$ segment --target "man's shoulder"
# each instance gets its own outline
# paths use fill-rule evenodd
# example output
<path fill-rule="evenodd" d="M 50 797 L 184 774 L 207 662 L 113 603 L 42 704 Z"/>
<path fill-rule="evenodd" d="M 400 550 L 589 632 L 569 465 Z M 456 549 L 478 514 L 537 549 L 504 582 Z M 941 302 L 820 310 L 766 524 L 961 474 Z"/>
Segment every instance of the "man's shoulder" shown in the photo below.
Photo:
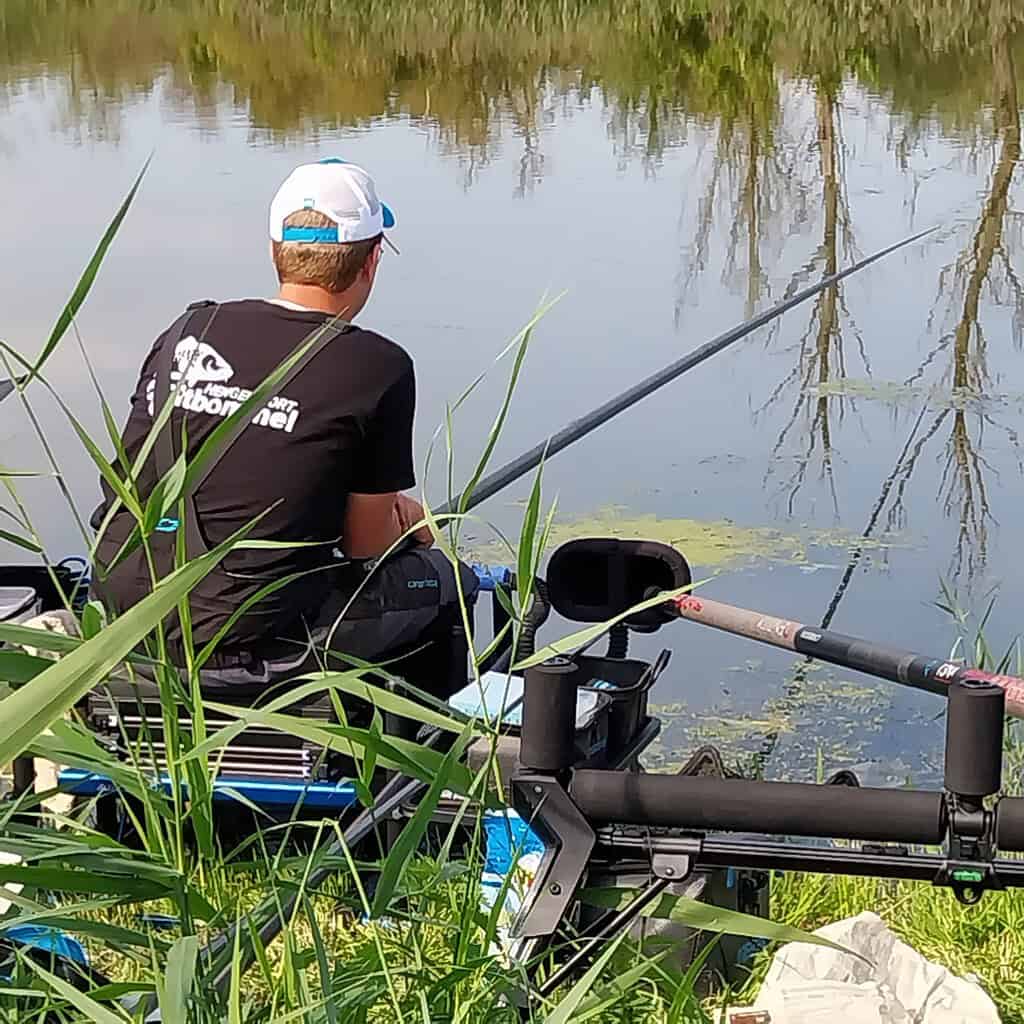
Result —
<path fill-rule="evenodd" d="M 217 318 L 223 317 L 227 320 L 242 319 L 256 319 L 280 325 L 290 324 L 300 329 L 304 326 L 307 331 L 331 322 L 332 318 L 329 314 L 270 299 L 245 298 L 214 303 L 207 300 L 192 304 L 199 310 L 217 305 Z M 412 366 L 412 358 L 401 345 L 382 334 L 354 322 L 344 334 L 349 341 L 396 363 Z"/>
<path fill-rule="evenodd" d="M 298 344 L 302 339 L 332 321 L 329 314 L 285 303 L 259 298 L 244 298 L 218 302 L 203 300 L 191 303 L 185 310 L 200 318 L 209 317 L 209 324 L 203 327 L 203 337 L 218 338 L 218 343 L 229 341 L 234 335 L 250 340 L 266 332 L 268 337 L 292 336 L 289 343 Z M 414 373 L 414 360 L 401 345 L 377 331 L 353 323 L 340 336 L 343 344 L 331 344 L 317 356 L 317 362 L 356 358 L 395 378 Z M 164 341 L 172 329 L 173 323 L 157 338 L 157 346 Z"/>
<path fill-rule="evenodd" d="M 401 345 L 389 338 L 373 330 L 353 324 L 352 330 L 346 334 L 350 342 L 364 347 L 367 351 L 375 353 L 382 359 L 398 367 L 412 369 L 413 365 L 412 357 Z"/>

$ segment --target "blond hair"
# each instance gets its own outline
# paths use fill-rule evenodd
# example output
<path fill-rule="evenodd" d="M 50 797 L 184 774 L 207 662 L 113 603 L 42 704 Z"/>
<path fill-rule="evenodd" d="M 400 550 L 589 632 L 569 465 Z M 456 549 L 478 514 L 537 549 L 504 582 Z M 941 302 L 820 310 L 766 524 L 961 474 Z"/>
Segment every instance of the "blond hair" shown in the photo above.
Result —
<path fill-rule="evenodd" d="M 349 243 L 272 242 L 273 261 L 281 284 L 313 285 L 335 293 L 344 291 L 353 284 L 374 250 L 380 243 L 382 236 L 378 235 L 370 239 Z M 284 227 L 333 227 L 336 223 L 325 215 L 314 210 L 301 210 L 289 215 L 284 222 Z"/>

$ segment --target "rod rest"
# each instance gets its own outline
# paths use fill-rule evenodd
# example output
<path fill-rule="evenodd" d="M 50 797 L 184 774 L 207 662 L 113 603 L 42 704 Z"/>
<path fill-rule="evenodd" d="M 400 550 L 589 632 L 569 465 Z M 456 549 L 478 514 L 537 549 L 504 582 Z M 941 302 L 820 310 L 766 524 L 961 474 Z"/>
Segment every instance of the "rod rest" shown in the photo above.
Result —
<path fill-rule="evenodd" d="M 661 827 L 697 831 L 725 831 L 929 845 L 942 844 L 948 830 L 947 795 L 941 792 L 861 788 L 837 788 L 811 784 L 617 773 L 598 770 L 574 771 L 569 787 L 570 794 L 583 815 L 592 822 Z M 997 846 L 1005 852 L 1024 852 L 1024 798 L 1003 798 L 997 805 Z"/>
<path fill-rule="evenodd" d="M 1024 852 L 1024 798 L 1005 798 L 999 801 L 996 811 L 996 835 L 997 845 L 1000 850 L 1008 852 Z"/>
<path fill-rule="evenodd" d="M 654 774 L 632 774 L 580 769 L 573 774 L 569 789 L 574 802 L 588 819 L 599 822 L 645 825 L 697 831 L 729 831 L 937 845 L 945 835 L 946 815 L 943 793 L 902 790 L 828 787 L 811 784 L 772 782 Z"/>

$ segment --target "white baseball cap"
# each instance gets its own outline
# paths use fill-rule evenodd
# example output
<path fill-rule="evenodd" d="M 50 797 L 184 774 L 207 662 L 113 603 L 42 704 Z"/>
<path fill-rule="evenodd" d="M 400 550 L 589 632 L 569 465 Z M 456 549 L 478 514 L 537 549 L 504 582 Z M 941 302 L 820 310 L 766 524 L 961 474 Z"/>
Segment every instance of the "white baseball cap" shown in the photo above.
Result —
<path fill-rule="evenodd" d="M 301 165 L 293 170 L 280 187 L 271 203 L 269 223 L 271 239 L 278 242 L 352 243 L 375 237 L 395 225 L 395 218 L 390 208 L 378 199 L 372 178 L 363 168 L 336 158 L 330 158 L 314 163 Z M 290 215 L 304 209 L 316 210 L 334 222 L 335 227 L 285 227 L 284 222 Z"/>

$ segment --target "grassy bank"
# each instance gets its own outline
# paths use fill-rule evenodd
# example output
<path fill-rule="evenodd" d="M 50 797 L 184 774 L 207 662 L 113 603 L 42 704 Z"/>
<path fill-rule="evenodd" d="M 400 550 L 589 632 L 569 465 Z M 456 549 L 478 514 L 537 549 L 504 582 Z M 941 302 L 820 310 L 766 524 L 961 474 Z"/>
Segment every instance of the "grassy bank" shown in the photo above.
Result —
<path fill-rule="evenodd" d="M 361 920 L 357 894 L 350 882 L 338 878 L 310 902 L 315 926 L 304 918 L 297 921 L 287 937 L 268 950 L 267 962 L 256 967 L 246 987 L 246 1020 L 282 1012 L 281 992 L 290 989 L 312 991 L 323 990 L 315 963 L 286 983 L 291 964 L 310 958 L 316 933 L 334 967 L 331 994 L 351 1014 L 366 1009 L 368 1020 L 396 1020 L 394 1004 L 385 990 L 382 954 L 390 977 L 400 991 L 399 1006 L 413 1020 L 417 1001 L 426 993 L 435 1011 L 451 1012 L 453 1019 L 518 1023 L 518 1017 L 496 999 L 493 987 L 501 972 L 481 960 L 466 962 L 458 952 L 465 940 L 463 912 L 466 901 L 480 896 L 463 865 L 443 867 L 430 859 L 418 859 L 407 874 L 408 907 L 385 925 L 368 925 Z M 867 911 L 878 913 L 907 944 L 958 975 L 976 978 L 995 1001 L 1006 1024 L 1024 1024 L 1024 983 L 1017 966 L 1024 961 L 1024 898 L 1016 893 L 988 894 L 979 907 L 962 908 L 949 893 L 924 884 L 795 874 L 777 876 L 772 885 L 771 919 L 807 930 Z M 604 990 L 611 1004 L 588 1019 L 604 1024 L 620 1021 L 654 1024 L 716 1019 L 721 997 L 686 1000 L 686 1010 L 672 1007 L 681 990 L 669 972 L 656 970 L 625 993 Z M 98 967 L 120 981 L 138 978 L 141 965 L 94 942 L 91 947 Z M 249 908 L 268 880 L 251 873 L 235 878 L 224 893 L 241 906 Z M 761 955 L 751 982 L 735 999 L 753 999 L 774 947 Z M 124 911 L 106 919 L 129 928 L 138 925 L 138 914 Z M 451 986 L 447 1002 L 439 1006 L 432 996 L 443 985 Z"/>

